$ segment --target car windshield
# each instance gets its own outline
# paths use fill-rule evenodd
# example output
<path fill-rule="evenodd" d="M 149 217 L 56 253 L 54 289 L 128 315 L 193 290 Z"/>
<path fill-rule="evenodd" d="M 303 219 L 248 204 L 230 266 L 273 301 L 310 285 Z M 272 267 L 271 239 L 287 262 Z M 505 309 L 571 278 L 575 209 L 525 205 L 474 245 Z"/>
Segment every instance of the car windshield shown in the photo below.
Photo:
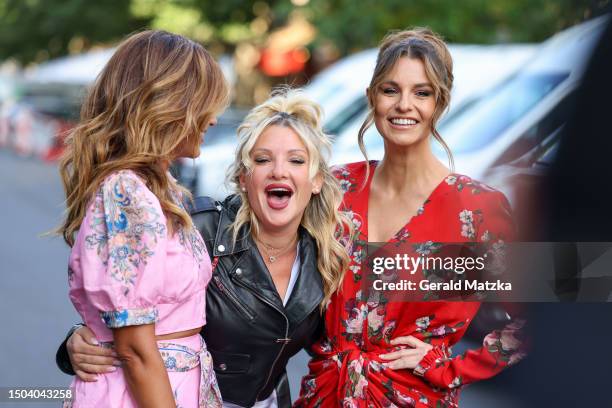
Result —
<path fill-rule="evenodd" d="M 459 112 L 445 121 L 439 129 L 440 133 L 455 154 L 466 153 L 481 148 L 493 140 L 518 120 L 556 87 L 560 83 L 570 75 L 566 71 L 561 73 L 527 74 L 517 76 L 483 97 L 468 108 Z"/>

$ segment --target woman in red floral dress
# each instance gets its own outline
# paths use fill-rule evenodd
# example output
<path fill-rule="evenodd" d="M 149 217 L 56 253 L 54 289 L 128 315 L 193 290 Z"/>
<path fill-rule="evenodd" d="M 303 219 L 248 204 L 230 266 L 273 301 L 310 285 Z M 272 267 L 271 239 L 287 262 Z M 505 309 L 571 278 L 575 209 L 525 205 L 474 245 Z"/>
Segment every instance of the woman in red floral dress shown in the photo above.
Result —
<path fill-rule="evenodd" d="M 478 242 L 493 250 L 513 238 L 514 232 L 509 205 L 503 194 L 465 176 L 453 173 L 435 158 L 430 147 L 431 134 L 451 154 L 434 126 L 448 104 L 453 80 L 451 57 L 443 40 L 425 28 L 390 34 L 381 44 L 374 74 L 367 92 L 371 112 L 359 133 L 359 143 L 363 152 L 363 133 L 374 123 L 385 142 L 385 155 L 381 162 L 359 162 L 340 167 L 335 171 L 345 190 L 344 209 L 351 213 L 356 229 L 353 239 L 352 262 L 344 278 L 342 289 L 333 296 L 326 311 L 324 336 L 311 348 L 314 356 L 309 365 L 310 372 L 303 380 L 297 407 L 454 407 L 458 405 L 460 386 L 490 377 L 525 356 L 519 330 L 524 322 L 516 318 L 503 328 L 486 336 L 482 347 L 452 358 L 450 348 L 460 340 L 480 307 L 479 302 L 392 302 L 382 292 L 364 291 L 362 265 L 368 242 L 385 242 L 389 245 L 433 242 L 444 243 Z"/>

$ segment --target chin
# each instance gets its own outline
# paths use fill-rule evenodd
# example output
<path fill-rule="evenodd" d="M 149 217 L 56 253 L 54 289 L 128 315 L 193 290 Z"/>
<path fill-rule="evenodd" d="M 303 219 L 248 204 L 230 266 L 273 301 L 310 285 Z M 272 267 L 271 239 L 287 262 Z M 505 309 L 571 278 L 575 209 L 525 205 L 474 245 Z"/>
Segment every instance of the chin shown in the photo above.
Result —
<path fill-rule="evenodd" d="M 421 143 L 425 140 L 427 140 L 427 136 L 415 134 L 416 133 L 401 132 L 403 133 L 392 132 L 394 133 L 387 133 L 391 135 L 391 136 L 384 137 L 385 141 L 393 146 L 404 147 L 412 146 Z"/>
<path fill-rule="evenodd" d="M 267 214 L 266 219 L 267 217 L 264 227 L 271 229 L 278 230 L 282 230 L 289 227 L 293 222 L 295 220 L 295 216 L 288 213 L 284 213 L 282 214 Z"/>

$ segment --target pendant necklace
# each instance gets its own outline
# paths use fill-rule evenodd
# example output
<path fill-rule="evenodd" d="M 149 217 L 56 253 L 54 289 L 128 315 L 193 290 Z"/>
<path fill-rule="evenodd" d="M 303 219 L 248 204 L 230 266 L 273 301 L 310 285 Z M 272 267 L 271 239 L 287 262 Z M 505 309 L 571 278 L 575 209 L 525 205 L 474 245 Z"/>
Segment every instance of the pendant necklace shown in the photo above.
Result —
<path fill-rule="evenodd" d="M 265 257 L 267 257 L 270 263 L 274 263 L 278 258 L 292 248 L 296 241 L 297 236 L 290 241 L 288 245 L 280 248 L 276 248 L 266 243 L 255 237 L 255 240 L 261 244 Z"/>

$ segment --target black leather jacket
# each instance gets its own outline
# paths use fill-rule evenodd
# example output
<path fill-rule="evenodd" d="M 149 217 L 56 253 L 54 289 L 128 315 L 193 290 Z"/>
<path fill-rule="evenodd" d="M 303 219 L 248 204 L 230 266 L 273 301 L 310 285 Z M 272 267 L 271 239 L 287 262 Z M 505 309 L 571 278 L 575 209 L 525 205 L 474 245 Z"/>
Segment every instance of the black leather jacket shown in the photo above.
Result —
<path fill-rule="evenodd" d="M 317 249 L 314 239 L 303 229 L 299 230 L 300 271 L 288 304 L 284 307 L 262 258 L 247 229 L 243 228 L 239 233 L 234 244 L 229 226 L 234 220 L 241 201 L 238 196 L 230 196 L 222 203 L 203 197 L 196 199 L 192 216 L 195 224 L 204 237 L 209 254 L 216 264 L 206 295 L 206 314 L 207 322 L 201 333 L 213 358 L 214 367 L 223 400 L 248 408 L 258 400 L 265 400 L 276 388 L 278 407 L 291 407 L 291 400 L 285 368 L 289 359 L 304 347 L 308 347 L 320 334 L 322 321 L 319 306 L 323 298 L 323 284 L 316 265 Z M 57 357 L 58 365 L 63 371 L 74 375 L 66 355 L 65 342 L 60 346 Z"/>

